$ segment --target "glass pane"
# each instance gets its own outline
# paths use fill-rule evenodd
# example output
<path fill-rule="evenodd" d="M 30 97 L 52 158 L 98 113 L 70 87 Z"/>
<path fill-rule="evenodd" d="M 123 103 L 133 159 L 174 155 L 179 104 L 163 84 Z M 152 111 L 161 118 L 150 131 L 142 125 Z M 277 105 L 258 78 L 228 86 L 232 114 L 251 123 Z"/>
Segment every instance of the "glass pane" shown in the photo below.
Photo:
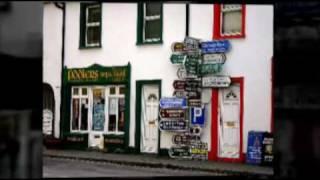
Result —
<path fill-rule="evenodd" d="M 161 13 L 161 3 L 146 3 L 146 16 L 160 15 Z"/>
<path fill-rule="evenodd" d="M 82 95 L 87 95 L 87 88 L 82 88 Z"/>
<path fill-rule="evenodd" d="M 116 115 L 109 115 L 109 124 L 108 131 L 111 132 L 115 132 L 116 130 Z"/>
<path fill-rule="evenodd" d="M 79 122 L 79 99 L 73 99 L 72 102 L 72 130 L 78 130 L 79 128 L 78 124 Z"/>
<path fill-rule="evenodd" d="M 120 87 L 120 94 L 125 94 L 125 89 L 126 91 L 125 87 Z"/>
<path fill-rule="evenodd" d="M 145 39 L 158 38 L 160 38 L 161 34 L 161 23 L 160 19 L 157 20 L 145 21 L 146 25 L 145 23 Z"/>
<path fill-rule="evenodd" d="M 88 7 L 88 21 L 89 23 L 94 22 L 100 22 L 101 15 L 101 11 L 99 6 L 97 7 L 91 7 L 93 8 Z"/>
<path fill-rule="evenodd" d="M 118 131 L 124 131 L 124 126 L 125 118 L 124 120 L 125 116 L 124 117 L 125 113 L 125 98 L 119 98 L 118 116 L 119 117 L 118 124 Z"/>
<path fill-rule="evenodd" d="M 105 104 L 105 100 L 104 89 L 100 88 L 101 89 L 93 89 L 93 119 L 92 130 L 98 131 L 102 131 L 104 130 L 105 118 L 105 109 L 104 111 Z"/>
<path fill-rule="evenodd" d="M 80 130 L 87 130 L 88 128 L 87 124 L 88 120 L 88 98 L 84 98 L 82 99 L 81 100 L 81 119 Z"/>
<path fill-rule="evenodd" d="M 222 32 L 223 34 L 230 33 L 240 33 L 241 31 L 242 18 L 242 14 L 241 11 L 233 11 L 229 12 L 223 13 L 223 17 Z"/>
<path fill-rule="evenodd" d="M 73 95 L 79 95 L 79 88 L 73 88 Z"/>
<path fill-rule="evenodd" d="M 114 95 L 116 92 L 116 88 L 115 87 L 111 87 L 110 90 L 110 95 Z"/>
<path fill-rule="evenodd" d="M 118 98 L 116 98 L 110 97 L 109 100 L 109 126 L 108 130 L 111 131 L 116 131 L 116 117 L 118 109 L 117 106 L 118 108 Z"/>
<path fill-rule="evenodd" d="M 99 44 L 100 38 L 100 26 L 95 26 L 93 27 L 88 27 L 87 30 L 87 44 Z"/>

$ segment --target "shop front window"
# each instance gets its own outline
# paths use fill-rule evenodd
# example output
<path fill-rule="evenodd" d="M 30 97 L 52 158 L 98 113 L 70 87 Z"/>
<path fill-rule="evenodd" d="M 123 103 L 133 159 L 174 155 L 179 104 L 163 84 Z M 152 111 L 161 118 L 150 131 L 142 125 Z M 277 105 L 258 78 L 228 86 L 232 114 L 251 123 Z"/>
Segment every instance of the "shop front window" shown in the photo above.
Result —
<path fill-rule="evenodd" d="M 87 88 L 82 88 L 81 95 L 78 87 L 74 87 L 73 89 L 72 87 L 72 94 L 71 113 L 71 131 L 87 131 L 88 127 L 88 123 L 87 125 L 88 119 L 88 101 Z"/>
<path fill-rule="evenodd" d="M 108 133 L 112 133 L 121 134 L 124 132 L 125 116 L 125 99 L 123 94 L 122 96 L 122 93 L 124 88 L 122 87 L 111 87 L 110 90 L 110 95 L 108 99 Z M 114 93 L 114 88 L 116 88 L 116 93 Z M 112 91 L 112 96 L 111 94 Z"/>

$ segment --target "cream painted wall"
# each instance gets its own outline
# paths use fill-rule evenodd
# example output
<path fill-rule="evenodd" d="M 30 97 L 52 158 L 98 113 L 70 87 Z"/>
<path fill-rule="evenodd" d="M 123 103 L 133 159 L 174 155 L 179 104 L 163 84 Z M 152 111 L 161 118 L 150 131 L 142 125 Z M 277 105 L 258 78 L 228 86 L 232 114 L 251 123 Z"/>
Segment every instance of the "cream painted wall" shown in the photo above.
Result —
<path fill-rule="evenodd" d="M 172 83 L 177 77 L 176 73 L 178 66 L 171 64 L 169 59 L 171 54 L 171 43 L 175 41 L 183 41 L 185 34 L 186 9 L 184 4 L 164 4 L 163 9 L 163 44 L 147 45 L 136 45 L 137 25 L 137 3 L 103 3 L 102 22 L 102 48 L 96 49 L 83 49 L 79 50 L 79 26 L 80 4 L 77 2 L 67 2 L 66 13 L 66 54 L 65 63 L 68 68 L 85 67 L 97 63 L 106 66 L 121 65 L 125 65 L 130 61 L 132 68 L 131 83 L 130 146 L 134 146 L 135 130 L 135 102 L 136 80 L 145 80 L 162 79 L 162 96 L 172 96 L 173 90 Z M 234 77 L 244 76 L 244 129 L 243 142 L 244 152 L 246 152 L 247 134 L 249 130 L 260 130 L 269 131 L 271 116 L 271 58 L 273 54 L 273 6 L 263 5 L 246 5 L 246 37 L 243 39 L 234 39 L 230 40 L 232 48 L 227 55 L 227 60 L 223 68 L 222 73 Z M 190 4 L 190 36 L 202 39 L 204 41 L 212 39 L 213 19 L 213 4 Z M 171 145 L 171 133 L 161 133 L 161 148 L 169 148 Z M 205 129 L 203 136 L 203 140 L 210 142 L 210 121 Z M 44 10 L 52 16 L 56 16 L 50 7 Z M 56 41 L 45 35 L 44 38 L 47 43 Z M 48 55 L 47 59 L 55 57 L 55 55 Z M 48 24 L 48 29 L 53 28 L 52 24 Z M 60 43 L 56 43 L 57 50 Z M 51 70 L 44 70 L 47 71 L 52 74 Z M 211 117 L 210 112 L 207 116 Z"/>

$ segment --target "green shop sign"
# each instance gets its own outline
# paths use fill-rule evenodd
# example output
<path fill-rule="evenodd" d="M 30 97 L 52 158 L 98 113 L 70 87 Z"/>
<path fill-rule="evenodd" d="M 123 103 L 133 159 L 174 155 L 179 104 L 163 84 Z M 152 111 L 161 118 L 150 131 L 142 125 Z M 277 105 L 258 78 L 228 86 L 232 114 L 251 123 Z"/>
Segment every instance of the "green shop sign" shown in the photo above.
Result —
<path fill-rule="evenodd" d="M 106 67 L 96 64 L 92 65 L 87 68 L 79 68 L 65 69 L 64 80 L 65 83 L 87 83 L 85 82 L 92 83 L 126 83 L 129 79 L 129 69 L 130 63 L 126 66 L 116 66 Z"/>

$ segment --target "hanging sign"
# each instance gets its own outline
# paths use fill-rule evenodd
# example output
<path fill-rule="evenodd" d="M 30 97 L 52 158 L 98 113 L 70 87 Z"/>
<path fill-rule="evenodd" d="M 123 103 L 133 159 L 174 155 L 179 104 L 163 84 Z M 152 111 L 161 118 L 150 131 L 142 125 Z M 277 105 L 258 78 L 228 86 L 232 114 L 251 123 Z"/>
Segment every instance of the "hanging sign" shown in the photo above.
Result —
<path fill-rule="evenodd" d="M 180 98 L 186 98 L 188 96 L 188 92 L 187 92 L 183 90 L 175 90 L 173 94 L 173 96 Z"/>
<path fill-rule="evenodd" d="M 200 40 L 195 38 L 189 37 L 185 37 L 184 42 L 185 50 L 188 51 L 195 51 L 199 49 L 200 41 Z"/>
<path fill-rule="evenodd" d="M 187 129 L 187 121 L 181 120 L 160 120 L 159 125 L 159 129 L 162 131 L 186 131 Z"/>
<path fill-rule="evenodd" d="M 160 109 L 160 117 L 163 118 L 184 118 L 185 116 L 185 110 L 183 109 Z"/>
<path fill-rule="evenodd" d="M 173 42 L 171 46 L 172 52 L 182 52 L 180 53 L 184 52 L 185 47 L 184 49 L 185 44 L 181 42 Z"/>
<path fill-rule="evenodd" d="M 223 40 L 219 41 L 214 41 L 202 42 L 201 45 L 201 51 L 203 54 L 214 53 L 223 53 L 229 51 L 230 47 L 230 42 L 227 40 Z"/>
<path fill-rule="evenodd" d="M 204 108 L 194 107 L 195 108 L 191 108 L 191 124 L 195 124 L 204 125 L 205 116 L 204 115 L 205 113 Z"/>
<path fill-rule="evenodd" d="M 226 76 L 207 76 L 202 78 L 202 87 L 229 87 L 231 83 L 231 81 L 230 77 Z"/>
<path fill-rule="evenodd" d="M 200 64 L 199 67 L 199 71 L 201 75 L 208 74 L 212 74 L 219 73 L 222 69 L 222 65 L 220 64 Z"/>
<path fill-rule="evenodd" d="M 186 146 L 181 146 L 183 147 L 171 147 L 168 151 L 169 157 L 174 158 L 183 158 L 190 159 L 192 158 L 191 155 L 190 147 Z"/>
<path fill-rule="evenodd" d="M 186 105 L 186 99 L 184 98 L 169 97 L 165 97 L 160 99 L 160 108 L 182 108 L 186 107 L 187 103 Z"/>
<path fill-rule="evenodd" d="M 226 60 L 226 55 L 223 53 L 215 53 L 213 54 L 204 54 L 202 60 L 203 58 L 203 64 L 224 64 Z"/>
<path fill-rule="evenodd" d="M 175 80 L 173 83 L 173 87 L 177 90 L 184 90 L 186 85 L 186 81 L 182 80 Z"/>
<path fill-rule="evenodd" d="M 186 59 L 187 55 L 183 54 L 172 54 L 170 58 L 172 64 L 183 64 L 183 61 Z"/>
<path fill-rule="evenodd" d="M 201 107 L 202 106 L 201 101 L 201 99 L 189 99 L 188 102 L 188 106 L 191 107 Z"/>

